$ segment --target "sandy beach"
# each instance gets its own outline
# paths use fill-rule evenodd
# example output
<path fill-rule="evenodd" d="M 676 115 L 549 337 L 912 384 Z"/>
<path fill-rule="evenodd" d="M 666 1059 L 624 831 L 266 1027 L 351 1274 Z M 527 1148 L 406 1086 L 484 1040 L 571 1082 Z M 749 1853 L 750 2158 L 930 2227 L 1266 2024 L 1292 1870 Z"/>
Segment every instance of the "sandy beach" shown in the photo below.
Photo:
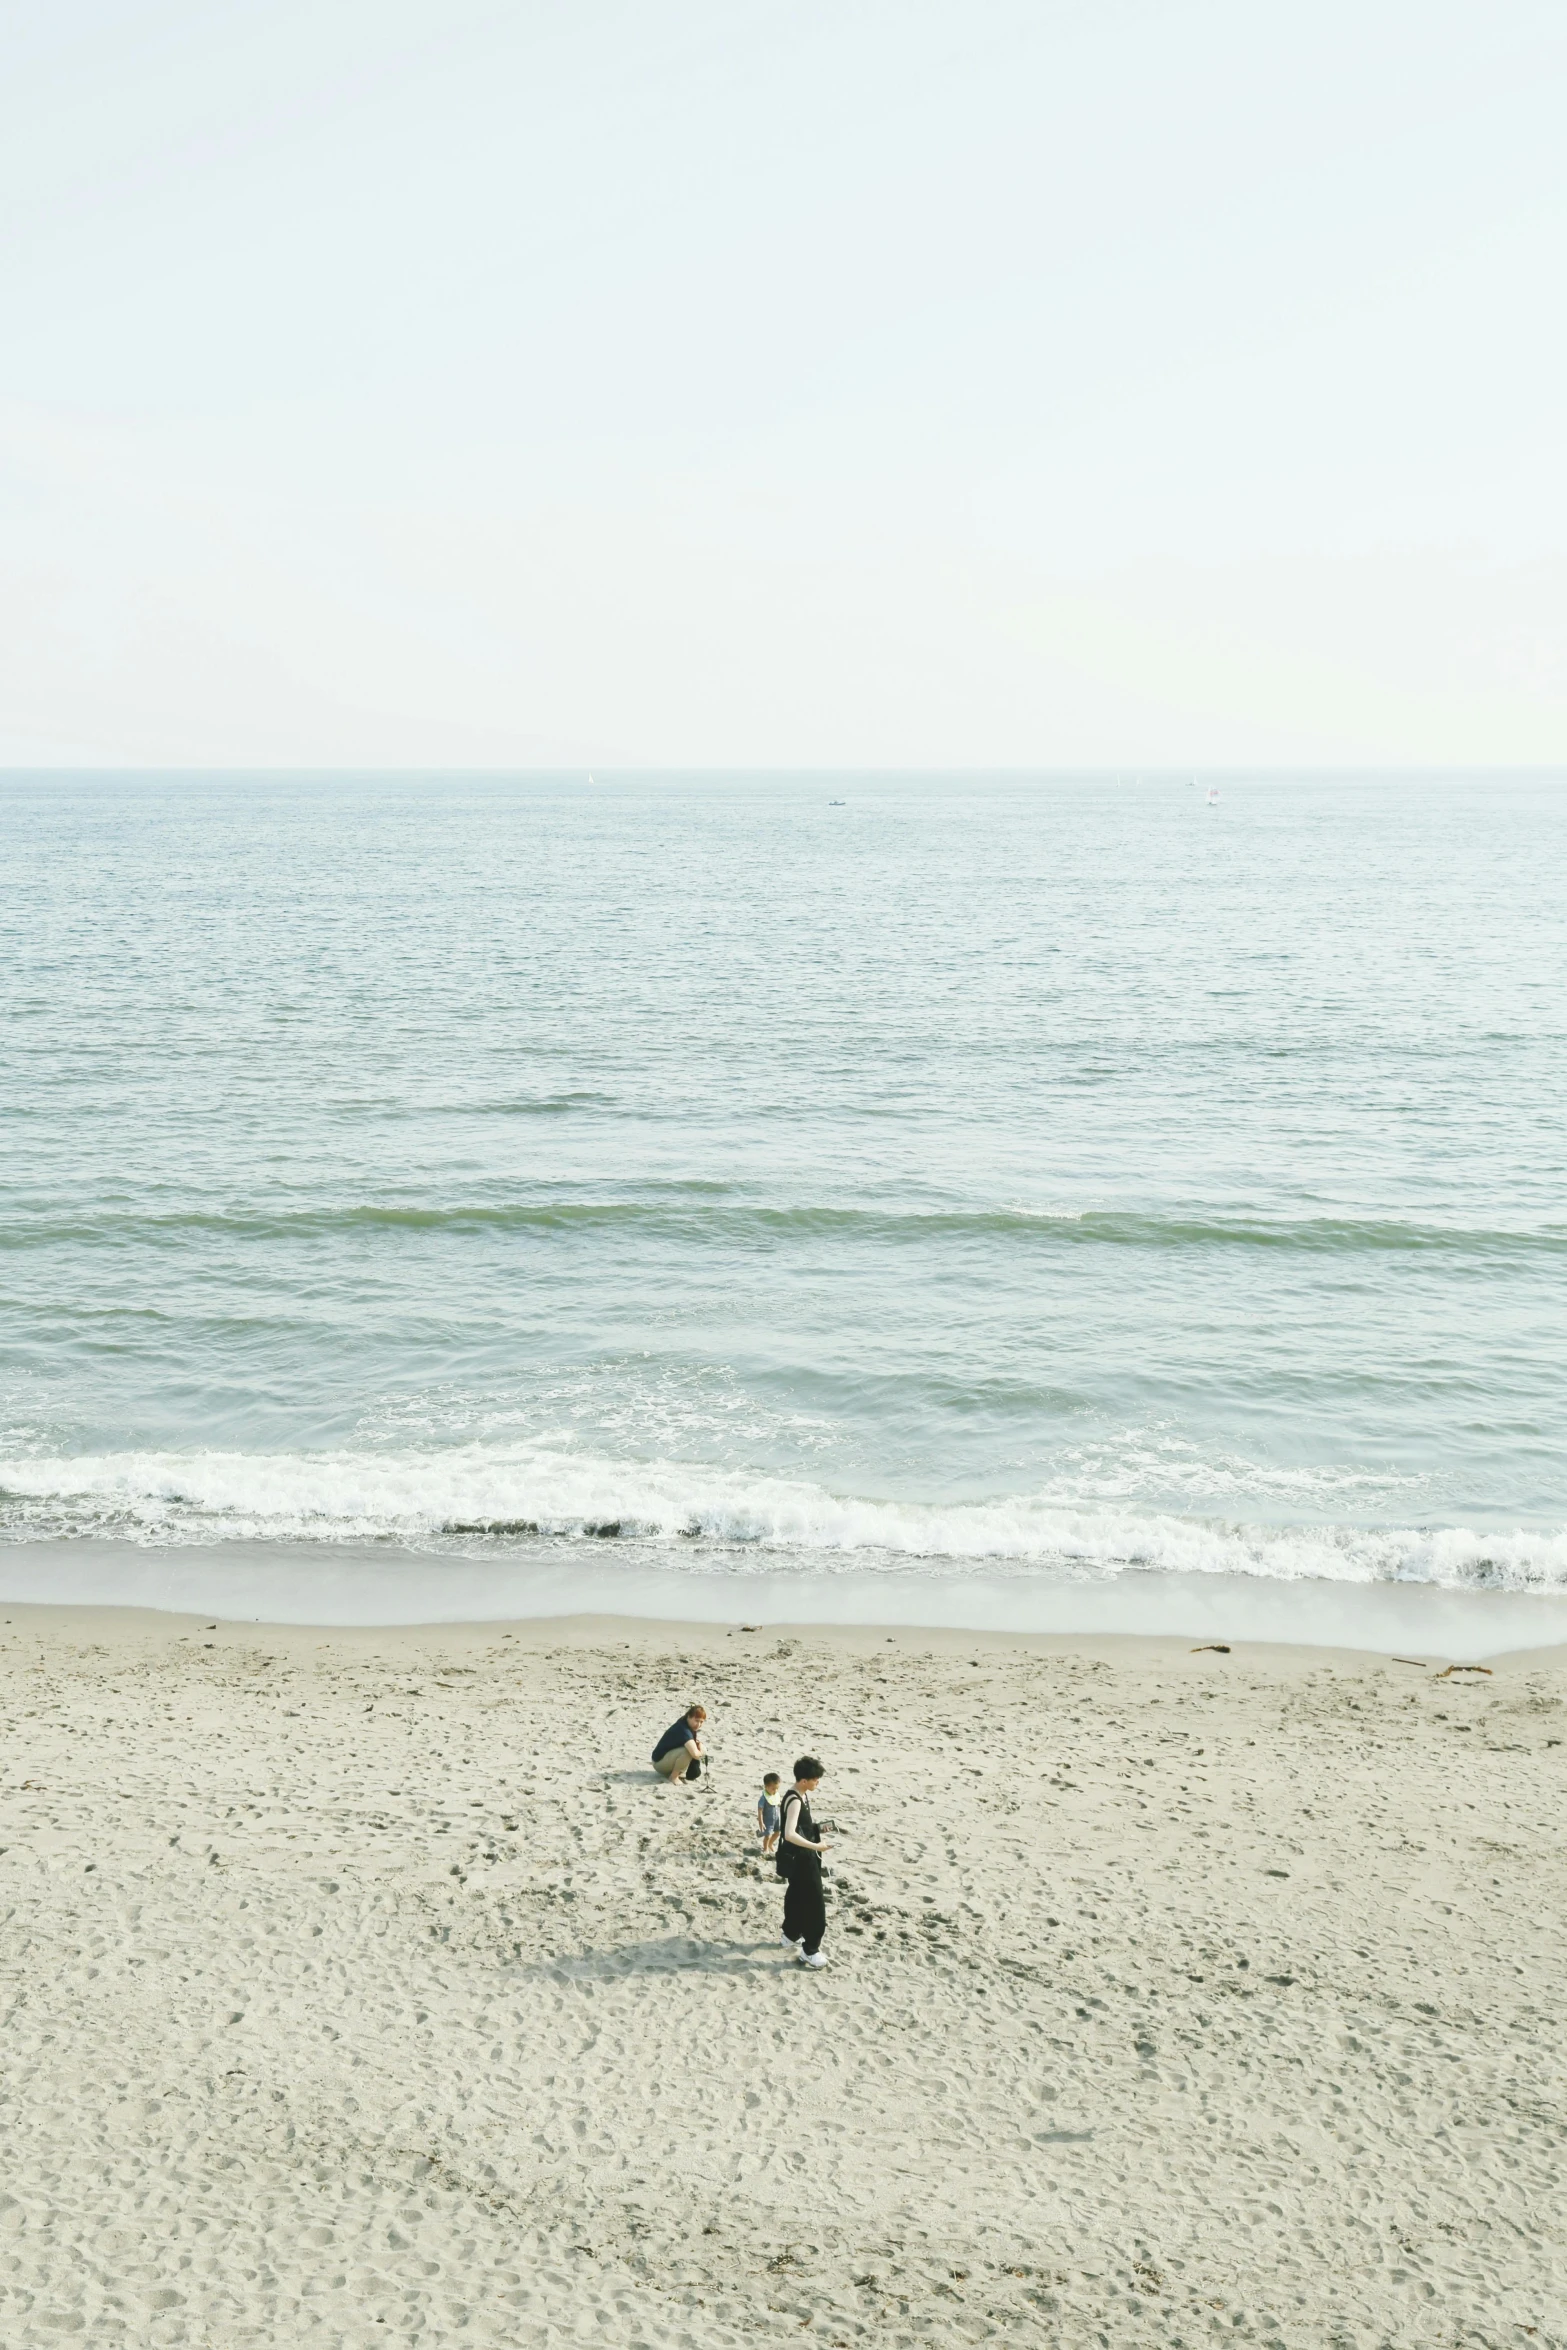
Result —
<path fill-rule="evenodd" d="M 1567 1662 L 1560 1650 L 1493 1659 L 1490 1676 L 1344 1650 L 871 1630 L 780 1633 L 598 1620 L 355 1633 L 13 1604 L 0 1628 L 5 2177 L 0 2187 L 0 2334 L 7 2344 L 592 2344 L 709 2350 L 799 2336 L 828 2343 L 1487 2345 L 1567 2343 L 1560 2181 L 1567 2093 L 1561 1975 Z M 817 1813 L 836 1823 L 826 1972 L 807 1976 L 777 1944 L 781 1892 L 749 1829 L 760 1773 L 812 1747 L 829 1763 Z M 691 1698 L 708 1706 L 712 1773 L 691 1793 L 654 1783 L 649 1746 Z"/>

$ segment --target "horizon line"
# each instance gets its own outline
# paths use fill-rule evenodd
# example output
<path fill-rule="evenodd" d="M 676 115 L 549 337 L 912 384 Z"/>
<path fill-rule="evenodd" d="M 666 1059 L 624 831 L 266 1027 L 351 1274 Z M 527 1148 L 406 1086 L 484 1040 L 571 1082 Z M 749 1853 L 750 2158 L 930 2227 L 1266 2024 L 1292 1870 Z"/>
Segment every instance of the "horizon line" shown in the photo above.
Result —
<path fill-rule="evenodd" d="M 1567 780 L 1567 760 L 1558 762 L 1433 764 L 1356 761 L 1304 764 L 1234 761 L 1015 763 L 985 765 L 823 764 L 770 766 L 725 762 L 447 764 L 439 761 L 404 764 L 287 762 L 262 764 L 218 761 L 49 763 L 0 763 L 0 780 L 84 777 L 299 778 L 534 778 L 633 779 L 707 777 L 784 778 L 880 777 L 933 778 L 961 777 L 1086 778 L 1124 782 L 1200 775 L 1272 780 L 1381 776 L 1440 781 L 1500 777 Z"/>

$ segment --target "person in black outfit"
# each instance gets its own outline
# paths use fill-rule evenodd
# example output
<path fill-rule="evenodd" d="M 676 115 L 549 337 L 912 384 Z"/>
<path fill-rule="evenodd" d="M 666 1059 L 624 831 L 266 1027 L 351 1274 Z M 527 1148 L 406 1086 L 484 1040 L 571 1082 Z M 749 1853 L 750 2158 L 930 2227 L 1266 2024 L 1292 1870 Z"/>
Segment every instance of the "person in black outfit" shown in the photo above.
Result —
<path fill-rule="evenodd" d="M 784 1945 L 795 1949 L 802 1964 L 819 1969 L 827 1963 L 821 1949 L 826 1923 L 821 1857 L 826 1844 L 818 1834 L 809 1803 L 824 1774 L 821 1762 L 807 1755 L 794 1764 L 794 1784 L 784 1795 L 776 1867 L 787 1883 L 781 1939 Z"/>

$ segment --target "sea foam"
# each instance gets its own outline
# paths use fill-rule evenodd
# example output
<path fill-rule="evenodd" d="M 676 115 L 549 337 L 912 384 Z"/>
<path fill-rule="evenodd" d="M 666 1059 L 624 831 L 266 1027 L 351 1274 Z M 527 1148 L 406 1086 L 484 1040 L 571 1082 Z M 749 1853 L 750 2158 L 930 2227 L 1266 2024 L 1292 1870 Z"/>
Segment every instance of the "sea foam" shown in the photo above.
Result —
<path fill-rule="evenodd" d="M 945 1504 L 852 1496 L 813 1483 L 675 1461 L 635 1462 L 540 1446 L 463 1446 L 425 1453 L 136 1452 L 15 1459 L 0 1464 L 0 1530 L 8 1540 L 101 1535 L 161 1546 L 232 1541 L 398 1543 L 417 1548 L 462 1551 L 499 1545 L 616 1542 L 666 1547 L 670 1564 L 692 1573 L 720 1564 L 729 1572 L 749 1554 L 760 1572 L 833 1566 L 949 1569 L 964 1562 L 1023 1573 L 1036 1569 L 1097 1579 L 1136 1570 L 1367 1584 L 1404 1581 L 1455 1589 L 1567 1592 L 1567 1529 L 1270 1524 L 1119 1506 L 1054 1490 Z"/>

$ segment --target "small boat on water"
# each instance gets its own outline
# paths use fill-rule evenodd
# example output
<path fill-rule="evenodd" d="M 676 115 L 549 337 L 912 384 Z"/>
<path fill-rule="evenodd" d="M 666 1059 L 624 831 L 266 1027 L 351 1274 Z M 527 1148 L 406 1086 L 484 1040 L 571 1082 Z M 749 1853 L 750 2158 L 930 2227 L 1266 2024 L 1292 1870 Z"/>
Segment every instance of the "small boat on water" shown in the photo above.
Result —
<path fill-rule="evenodd" d="M 1214 786 L 1209 788 L 1206 796 L 1207 804 L 1211 806 L 1218 804 L 1220 799 L 1220 793 L 1218 787 Z"/>

